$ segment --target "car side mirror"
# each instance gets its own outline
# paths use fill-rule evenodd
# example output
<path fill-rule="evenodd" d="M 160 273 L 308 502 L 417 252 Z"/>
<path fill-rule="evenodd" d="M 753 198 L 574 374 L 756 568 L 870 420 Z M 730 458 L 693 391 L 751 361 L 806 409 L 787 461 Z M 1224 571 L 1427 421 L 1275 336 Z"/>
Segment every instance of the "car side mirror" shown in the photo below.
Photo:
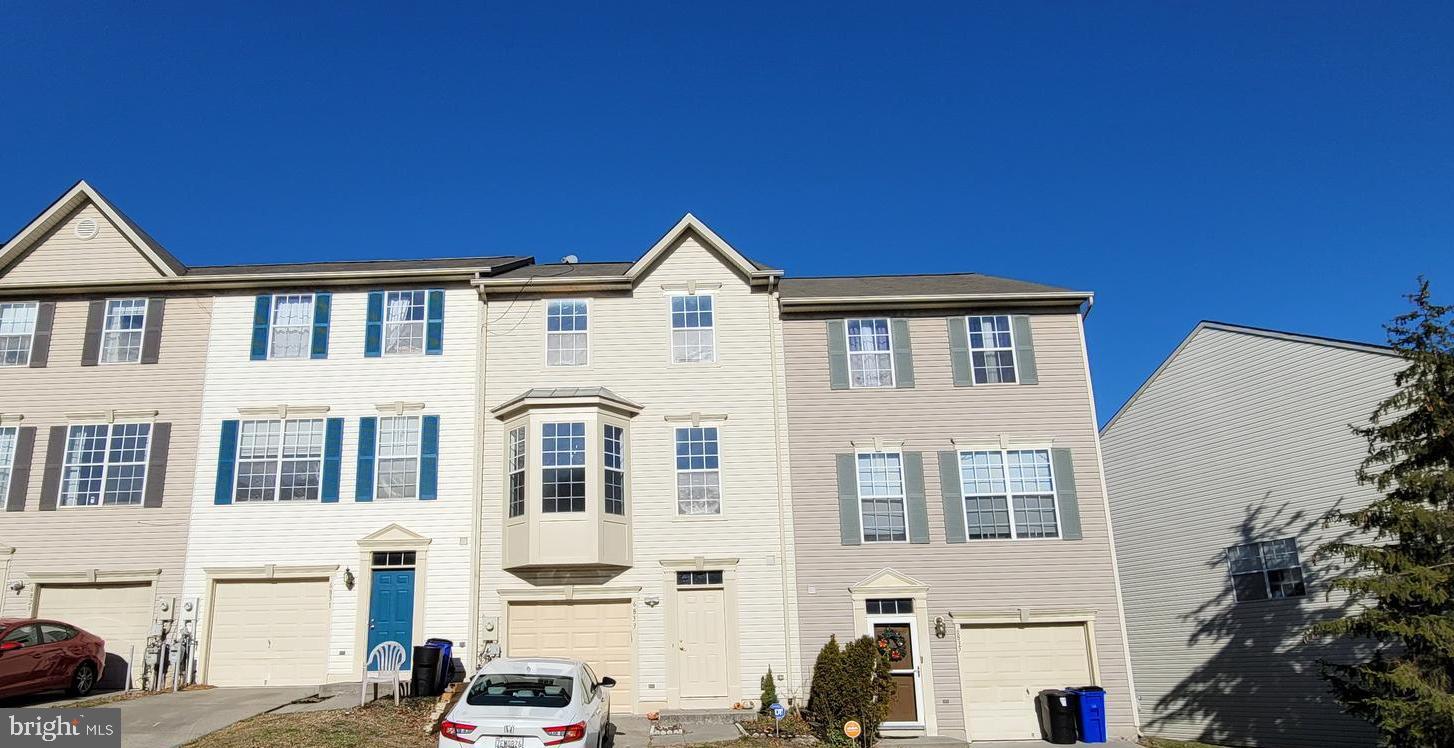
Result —
<path fill-rule="evenodd" d="M 600 687 L 607 688 L 611 688 L 617 685 L 617 681 L 613 678 L 608 676 L 602 678 L 599 684 Z"/>
<path fill-rule="evenodd" d="M 0 653 L 12 651 L 22 648 L 22 643 L 18 641 L 7 641 L 0 644 Z"/>

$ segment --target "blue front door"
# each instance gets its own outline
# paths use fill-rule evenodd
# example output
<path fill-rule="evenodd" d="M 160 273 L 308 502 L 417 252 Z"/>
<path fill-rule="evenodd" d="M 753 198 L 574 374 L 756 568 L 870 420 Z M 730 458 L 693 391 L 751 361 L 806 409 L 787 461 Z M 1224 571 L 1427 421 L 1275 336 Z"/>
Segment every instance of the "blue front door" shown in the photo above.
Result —
<path fill-rule="evenodd" d="M 411 668 L 413 623 L 415 570 L 411 569 L 373 570 L 369 617 L 368 651 L 365 657 L 379 644 L 388 641 L 395 641 L 403 646 L 406 654 L 404 669 Z"/>

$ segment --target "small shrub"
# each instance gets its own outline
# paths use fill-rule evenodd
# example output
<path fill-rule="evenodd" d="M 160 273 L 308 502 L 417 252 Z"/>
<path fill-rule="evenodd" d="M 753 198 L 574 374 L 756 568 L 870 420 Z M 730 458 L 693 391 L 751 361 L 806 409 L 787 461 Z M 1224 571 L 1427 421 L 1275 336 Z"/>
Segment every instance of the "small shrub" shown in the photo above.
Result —
<path fill-rule="evenodd" d="M 760 682 L 761 693 L 758 713 L 761 715 L 769 715 L 771 705 L 777 702 L 778 698 L 775 686 L 775 682 L 771 667 L 769 667 L 767 672 L 762 678 Z"/>
<path fill-rule="evenodd" d="M 831 745 L 846 745 L 855 742 L 842 734 L 842 725 L 849 720 L 857 720 L 870 740 L 877 737 L 879 728 L 887 716 L 896 688 L 890 673 L 890 666 L 872 637 L 861 637 L 840 648 L 834 636 L 820 651 L 814 666 L 805 716 L 817 739 Z"/>

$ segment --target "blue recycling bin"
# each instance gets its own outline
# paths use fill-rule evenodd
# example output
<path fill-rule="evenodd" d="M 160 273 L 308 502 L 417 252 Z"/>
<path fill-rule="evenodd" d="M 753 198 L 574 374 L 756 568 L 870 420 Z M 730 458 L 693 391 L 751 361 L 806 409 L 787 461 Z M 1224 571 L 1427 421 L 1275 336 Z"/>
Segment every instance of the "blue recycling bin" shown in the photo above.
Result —
<path fill-rule="evenodd" d="M 1107 743 L 1107 725 L 1105 709 L 1105 690 L 1094 685 L 1067 689 L 1078 696 L 1079 708 L 1078 731 L 1080 740 L 1089 743 Z"/>

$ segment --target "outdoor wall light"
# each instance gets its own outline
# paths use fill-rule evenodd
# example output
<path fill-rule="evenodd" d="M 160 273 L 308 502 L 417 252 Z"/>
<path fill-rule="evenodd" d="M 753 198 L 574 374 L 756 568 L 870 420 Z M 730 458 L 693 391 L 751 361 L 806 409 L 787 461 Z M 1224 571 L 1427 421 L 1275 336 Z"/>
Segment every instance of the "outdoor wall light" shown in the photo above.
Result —
<path fill-rule="evenodd" d="M 353 590 L 355 586 L 355 577 L 350 568 L 346 568 L 343 579 L 346 589 Z"/>
<path fill-rule="evenodd" d="M 660 598 L 656 596 L 649 596 L 643 599 L 643 603 L 647 606 L 653 608 L 660 604 Z"/>
<path fill-rule="evenodd" d="M 17 595 L 21 593 L 26 586 L 25 582 L 22 580 L 17 580 L 9 585 L 9 588 L 17 594 Z"/>
<path fill-rule="evenodd" d="M 941 639 L 945 637 L 946 633 L 946 625 L 943 616 L 939 616 L 935 618 L 934 627 L 934 632 L 936 637 Z"/>

